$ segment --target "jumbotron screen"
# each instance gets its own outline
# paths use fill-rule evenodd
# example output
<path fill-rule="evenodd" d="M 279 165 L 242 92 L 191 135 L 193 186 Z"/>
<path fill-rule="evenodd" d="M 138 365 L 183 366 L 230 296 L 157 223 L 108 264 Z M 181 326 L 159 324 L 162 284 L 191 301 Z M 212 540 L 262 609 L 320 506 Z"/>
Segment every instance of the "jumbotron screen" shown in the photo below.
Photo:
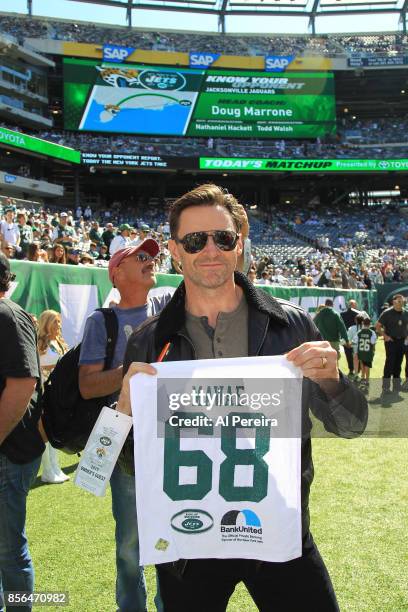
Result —
<path fill-rule="evenodd" d="M 124 64 L 118 65 L 90 60 L 64 58 L 64 129 L 116 133 L 205 137 L 274 138 L 316 138 L 335 133 L 335 103 L 333 74 L 328 72 L 278 73 L 249 71 L 209 70 Z"/>

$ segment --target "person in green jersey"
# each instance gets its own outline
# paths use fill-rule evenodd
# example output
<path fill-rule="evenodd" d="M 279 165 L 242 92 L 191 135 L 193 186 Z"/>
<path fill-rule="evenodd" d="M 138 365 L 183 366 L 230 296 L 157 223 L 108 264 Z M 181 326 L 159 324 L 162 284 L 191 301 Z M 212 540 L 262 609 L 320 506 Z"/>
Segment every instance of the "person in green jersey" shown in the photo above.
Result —
<path fill-rule="evenodd" d="M 365 318 L 363 321 L 362 327 L 357 333 L 357 354 L 361 367 L 362 382 L 365 384 L 369 384 L 370 370 L 372 366 L 375 349 L 375 345 L 377 338 L 376 333 L 370 328 L 371 322 L 369 318 Z"/>
<path fill-rule="evenodd" d="M 314 322 L 317 327 L 318 328 L 323 339 L 329 342 L 330 344 L 337 352 L 338 360 L 340 357 L 340 340 L 343 340 L 346 345 L 350 346 L 346 327 L 341 317 L 333 308 L 334 305 L 333 300 L 328 298 L 325 301 L 324 309 L 323 307 L 314 318 Z"/>

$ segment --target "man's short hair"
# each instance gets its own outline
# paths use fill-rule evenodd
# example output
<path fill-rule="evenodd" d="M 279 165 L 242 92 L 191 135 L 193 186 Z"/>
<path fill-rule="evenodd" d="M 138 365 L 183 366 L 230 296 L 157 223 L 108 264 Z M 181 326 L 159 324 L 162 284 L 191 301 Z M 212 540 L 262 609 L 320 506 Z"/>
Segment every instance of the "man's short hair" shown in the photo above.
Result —
<path fill-rule="evenodd" d="M 325 301 L 325 306 L 328 307 L 333 307 L 334 303 L 332 299 L 327 298 Z"/>
<path fill-rule="evenodd" d="M 405 300 L 404 296 L 401 294 L 395 294 L 392 298 L 393 301 L 400 298 L 400 299 Z"/>
<path fill-rule="evenodd" d="M 369 327 L 371 325 L 371 321 L 370 318 L 366 317 L 365 319 L 364 317 L 363 324 L 365 327 Z"/>
<path fill-rule="evenodd" d="M 11 273 L 10 268 L 10 264 L 8 259 L 4 253 L 0 252 L 0 292 L 7 292 L 10 288 L 10 282 L 15 279 L 15 275 Z"/>
<path fill-rule="evenodd" d="M 214 184 L 204 184 L 183 195 L 171 204 L 169 214 L 170 234 L 174 239 L 177 235 L 179 224 L 179 219 L 183 210 L 193 206 L 214 206 L 218 205 L 224 207 L 229 213 L 233 220 L 236 231 L 239 232 L 242 224 L 242 208 L 234 196 L 230 194 L 227 190 Z"/>

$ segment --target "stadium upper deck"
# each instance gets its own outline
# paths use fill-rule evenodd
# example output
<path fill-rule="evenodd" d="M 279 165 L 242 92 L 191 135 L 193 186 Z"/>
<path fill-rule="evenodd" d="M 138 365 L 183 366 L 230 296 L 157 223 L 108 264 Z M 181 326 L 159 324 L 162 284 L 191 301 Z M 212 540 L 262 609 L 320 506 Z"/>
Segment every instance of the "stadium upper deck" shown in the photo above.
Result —
<path fill-rule="evenodd" d="M 95 24 L 73 21 L 64 21 L 56 19 L 0 14 L 0 30 L 14 36 L 21 41 L 28 38 L 38 38 L 89 43 L 131 45 L 146 50 L 188 52 L 192 50 L 208 51 L 216 53 L 252 56 L 273 53 L 279 53 L 295 55 L 321 55 L 329 57 L 347 56 L 353 53 L 376 54 L 390 57 L 403 53 L 408 53 L 408 35 L 400 32 L 376 34 L 317 36 L 297 35 L 282 35 L 266 36 L 245 35 L 207 34 L 187 32 L 151 31 L 120 26 L 108 27 L 101 24 Z"/>

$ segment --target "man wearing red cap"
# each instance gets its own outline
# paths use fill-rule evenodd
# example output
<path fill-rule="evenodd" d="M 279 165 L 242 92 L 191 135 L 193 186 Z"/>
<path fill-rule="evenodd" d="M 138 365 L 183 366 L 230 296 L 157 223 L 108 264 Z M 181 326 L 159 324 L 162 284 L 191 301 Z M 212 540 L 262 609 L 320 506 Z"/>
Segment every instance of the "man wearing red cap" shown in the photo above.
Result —
<path fill-rule="evenodd" d="M 155 259 L 159 252 L 159 245 L 154 239 L 148 239 L 136 246 L 125 248 L 115 252 L 109 262 L 109 279 L 120 293 L 120 302 L 113 308 L 118 320 L 118 334 L 111 370 L 103 370 L 106 353 L 107 335 L 103 315 L 99 310 L 92 313 L 86 323 L 80 357 L 79 383 L 81 394 L 85 399 L 110 395 L 112 402 L 116 400 L 122 383 L 122 366 L 128 338 L 133 331 L 149 317 L 158 314 L 171 298 L 171 294 L 167 293 L 158 297 L 148 297 L 148 293 L 155 283 Z M 111 477 L 112 509 L 116 524 L 116 561 L 117 565 L 116 598 L 119 612 L 142 612 L 146 610 L 146 590 L 143 569 L 139 565 L 139 552 L 135 498 L 135 484 L 134 475 L 126 472 L 119 461 Z"/>

